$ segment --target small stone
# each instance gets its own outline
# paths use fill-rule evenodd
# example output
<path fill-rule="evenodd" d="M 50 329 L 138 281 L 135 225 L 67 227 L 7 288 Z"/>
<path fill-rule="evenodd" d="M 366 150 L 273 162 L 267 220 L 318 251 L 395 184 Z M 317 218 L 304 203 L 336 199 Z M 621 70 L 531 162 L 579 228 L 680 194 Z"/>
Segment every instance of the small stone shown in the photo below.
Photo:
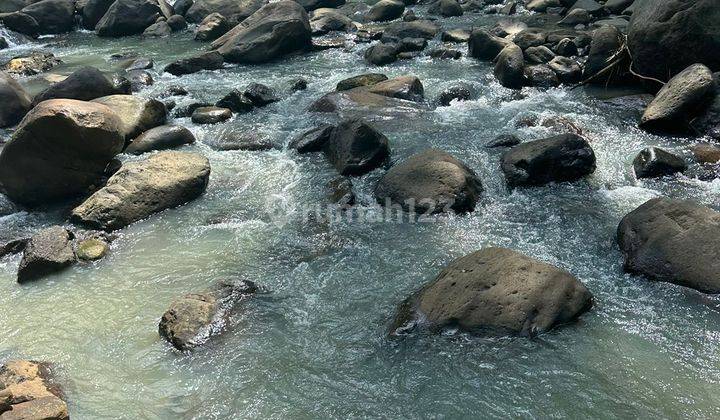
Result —
<path fill-rule="evenodd" d="M 490 148 L 510 147 L 515 146 L 521 143 L 521 139 L 513 134 L 501 134 L 486 144 L 485 147 Z"/>
<path fill-rule="evenodd" d="M 683 159 L 662 149 L 655 147 L 650 147 L 641 151 L 636 157 L 633 162 L 634 170 L 637 178 L 652 178 L 675 174 L 675 173 L 682 172 L 688 167 Z"/>
<path fill-rule="evenodd" d="M 193 111 L 191 118 L 192 122 L 198 124 L 216 124 L 227 120 L 232 117 L 232 111 L 229 109 L 210 106 L 211 107 L 200 107 Z"/>
<path fill-rule="evenodd" d="M 697 162 L 701 163 L 705 163 L 714 164 L 720 162 L 720 145 L 707 143 L 695 145 L 692 149 L 694 155 Z"/>

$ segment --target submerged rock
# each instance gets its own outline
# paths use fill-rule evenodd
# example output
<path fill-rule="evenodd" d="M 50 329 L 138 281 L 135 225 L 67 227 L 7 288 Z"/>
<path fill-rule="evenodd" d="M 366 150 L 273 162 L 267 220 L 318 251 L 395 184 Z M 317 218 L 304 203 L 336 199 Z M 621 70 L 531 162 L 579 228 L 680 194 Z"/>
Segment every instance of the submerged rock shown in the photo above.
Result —
<path fill-rule="evenodd" d="M 151 129 L 143 133 L 131 142 L 129 146 L 125 149 L 125 153 L 135 154 L 137 155 L 155 150 L 162 150 L 175 148 L 187 144 L 191 144 L 195 142 L 195 137 L 187 128 L 177 125 L 163 125 Z"/>
<path fill-rule="evenodd" d="M 455 328 L 474 333 L 507 333 L 532 336 L 573 321 L 592 307 L 593 296 L 579 280 L 567 271 L 509 249 L 492 247 L 484 249 L 454 260 L 431 282 L 402 304 L 393 326 L 392 334 L 402 334 L 420 326 L 439 333 L 446 328 Z"/>
<path fill-rule="evenodd" d="M 156 22 L 161 15 L 161 11 L 157 2 L 153 0 L 116 0 L 109 8 L 105 14 L 96 25 L 96 31 L 99 37 L 117 37 L 140 34 L 148 27 Z"/>
<path fill-rule="evenodd" d="M 631 273 L 642 274 L 653 280 L 668 282 L 692 288 L 707 293 L 720 293 L 720 260 L 712 250 L 720 249 L 720 213 L 691 201 L 677 200 L 662 197 L 650 200 L 631 212 L 622 219 L 618 227 L 617 240 L 624 257 L 624 269 Z"/>
<path fill-rule="evenodd" d="M 70 241 L 72 237 L 66 229 L 59 226 L 55 226 L 41 230 L 31 237 L 23 252 L 23 256 L 18 269 L 17 278 L 18 283 L 24 283 L 36 280 L 46 276 L 60 271 L 68 267 L 76 262 L 76 258 Z"/>
<path fill-rule="evenodd" d="M 681 131 L 686 129 L 687 123 L 692 117 L 697 116 L 705 105 L 715 96 L 717 88 L 713 79 L 713 73 L 705 66 L 701 64 L 695 64 L 679 73 L 666 83 L 646 109 L 640 121 L 641 127 L 649 129 L 658 129 L 670 131 Z"/>
<path fill-rule="evenodd" d="M 390 152 L 388 139 L 371 125 L 361 119 L 349 119 L 341 122 L 337 127 L 333 129 L 329 139 L 324 148 L 325 154 L 341 175 L 357 176 L 362 175 L 384 165 L 389 157 Z"/>
<path fill-rule="evenodd" d="M 462 213 L 473 211 L 482 191 L 482 185 L 476 174 L 467 166 L 451 155 L 443 151 L 435 149 L 431 149 L 412 156 L 403 162 L 392 167 L 379 181 L 374 192 L 376 198 L 379 203 L 388 205 L 393 204 L 400 205 L 405 211 L 423 214 L 432 214 L 451 211 Z"/>
<path fill-rule="evenodd" d="M 177 349 L 182 351 L 189 350 L 204 343 L 213 335 L 219 332 L 219 324 L 223 315 L 233 307 L 241 299 L 256 292 L 257 288 L 253 282 L 243 281 L 239 285 L 221 284 L 216 290 L 200 293 L 188 294 L 172 302 L 169 308 L 163 315 L 159 324 L 159 334 Z"/>
<path fill-rule="evenodd" d="M 11 360 L 0 366 L 0 419 L 5 420 L 69 420 L 67 404 L 62 400 L 59 387 L 53 383 L 47 363 L 25 360 Z"/>
<path fill-rule="evenodd" d="M 717 29 L 717 22 L 720 22 L 720 10 L 716 0 L 673 1 L 657 0 L 638 0 L 633 4 L 634 9 L 628 30 L 627 42 L 633 61 L 633 69 L 641 75 L 666 80 L 693 64 L 703 63 L 713 71 L 720 71 L 720 57 L 717 53 L 720 49 L 720 33 Z"/>
<path fill-rule="evenodd" d="M 6 194 L 14 201 L 26 205 L 46 204 L 80 195 L 87 192 L 88 188 L 100 179 L 106 166 L 114 156 L 121 152 L 124 144 L 121 121 L 111 109 L 103 104 L 65 99 L 57 99 L 42 102 L 28 113 L 0 154 L 0 181 Z"/>
<path fill-rule="evenodd" d="M 202 53 L 196 56 L 177 60 L 165 67 L 164 71 L 173 75 L 178 76 L 195 73 L 204 70 L 214 70 L 221 69 L 224 63 L 224 59 L 222 55 L 216 51 L 212 51 L 210 52 Z"/>
<path fill-rule="evenodd" d="M 110 178 L 105 186 L 96 192 L 72 211 L 71 221 L 97 229 L 116 230 L 163 210 L 181 205 L 200 196 L 206 189 L 210 173 L 209 160 L 200 154 L 166 151 L 154 155 L 142 161 L 126 163 Z"/>
<path fill-rule="evenodd" d="M 511 134 L 501 134 L 486 144 L 485 147 L 490 148 L 510 147 L 515 146 L 521 143 L 521 139 L 515 135 Z"/>
<path fill-rule="evenodd" d="M 268 62 L 292 53 L 310 50 L 312 46 L 311 41 L 311 32 L 308 15 L 300 5 L 293 1 L 282 0 L 264 6 L 237 26 L 224 35 L 213 42 L 211 47 L 216 49 L 230 62 L 253 64 Z"/>
<path fill-rule="evenodd" d="M 449 106 L 454 101 L 466 101 L 476 99 L 478 95 L 477 91 L 471 84 L 461 82 L 449 87 L 441 92 L 437 100 L 438 104 L 441 106 Z"/>
<path fill-rule="evenodd" d="M 641 151 L 636 157 L 633 162 L 633 167 L 637 178 L 651 178 L 674 174 L 679 172 L 683 172 L 688 166 L 683 159 L 662 149 L 654 147 L 649 147 Z"/>
<path fill-rule="evenodd" d="M 11 74 L 26 76 L 35 75 L 47 71 L 60 64 L 61 60 L 57 58 L 51 53 L 37 52 L 33 52 L 27 56 L 21 57 L 16 57 L 7 62 L 4 66 L 4 70 Z"/>
<path fill-rule="evenodd" d="M 91 102 L 102 104 L 108 107 L 119 116 L 122 123 L 122 133 L 127 141 L 135 138 L 142 133 L 150 129 L 165 124 L 167 117 L 167 109 L 163 103 L 154 99 L 149 99 L 131 95 L 112 95 L 95 99 Z"/>
<path fill-rule="evenodd" d="M 509 187 L 513 187 L 525 185 L 539 185 L 556 182 L 574 181 L 594 172 L 596 161 L 594 151 L 583 137 L 575 134 L 564 134 L 548 138 L 527 142 L 514 147 L 505 153 L 502 158 L 501 166 Z"/>
<path fill-rule="evenodd" d="M 95 238 L 90 238 L 81 241 L 77 244 L 75 251 L 77 258 L 82 261 L 95 261 L 104 257 L 109 250 L 109 246 L 105 241 Z"/>
<path fill-rule="evenodd" d="M 329 191 L 328 200 L 332 203 L 347 208 L 355 204 L 356 197 L 353 191 L 353 186 L 352 181 L 348 178 L 343 176 L 339 176 L 330 181 L 326 186 Z"/>
<path fill-rule="evenodd" d="M 31 107 L 31 99 L 23 87 L 11 76 L 3 72 L 0 72 L 0 101 L 3 105 L 0 108 L 0 127 L 7 127 L 15 125 L 24 117 Z"/>
<path fill-rule="evenodd" d="M 63 80 L 52 85 L 40 93 L 34 98 L 33 103 L 37 104 L 43 101 L 51 99 L 74 99 L 84 101 L 89 101 L 101 97 L 111 95 L 117 93 L 114 84 L 104 74 L 95 67 L 87 66 L 75 71 Z"/>

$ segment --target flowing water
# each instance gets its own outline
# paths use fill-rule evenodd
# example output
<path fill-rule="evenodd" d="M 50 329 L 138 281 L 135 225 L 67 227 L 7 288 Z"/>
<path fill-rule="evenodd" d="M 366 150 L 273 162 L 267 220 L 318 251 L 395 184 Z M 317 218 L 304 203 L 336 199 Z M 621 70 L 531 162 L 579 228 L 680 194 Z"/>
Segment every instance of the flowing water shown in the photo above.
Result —
<path fill-rule="evenodd" d="M 720 417 L 720 298 L 624 274 L 614 232 L 621 217 L 654 195 L 690 198 L 720 210 L 720 180 L 705 182 L 683 176 L 639 182 L 632 176 L 631 160 L 644 146 L 657 145 L 686 154 L 690 141 L 649 135 L 636 128 L 639 111 L 632 101 L 609 100 L 582 89 L 526 90 L 520 98 L 494 81 L 490 64 L 467 58 L 445 61 L 422 58 L 371 69 L 363 62 L 361 44 L 350 51 L 332 50 L 293 57 L 269 65 L 234 67 L 177 78 L 154 73 L 156 84 L 140 93 L 151 97 L 173 85 L 186 86 L 191 97 L 178 99 L 178 107 L 196 100 L 216 100 L 233 88 L 259 81 L 286 93 L 282 101 L 216 126 L 195 126 L 187 118 L 175 121 L 190 127 L 200 141 L 183 149 L 208 156 L 213 169 L 207 192 L 199 199 L 121 230 L 105 260 L 77 266 L 26 286 L 15 283 L 19 255 L 0 259 L 0 359 L 23 358 L 51 361 L 66 392 L 72 418 L 301 418 L 618 417 Z M 336 175 L 321 155 L 299 155 L 284 148 L 266 152 L 217 151 L 208 146 L 226 132 L 267 135 L 283 147 L 296 134 L 334 116 L 306 113 L 307 106 L 342 79 L 362 72 L 379 70 L 391 76 L 413 74 L 423 81 L 428 99 L 460 79 L 472 83 L 481 93 L 479 99 L 423 112 L 368 116 L 390 140 L 394 162 L 430 147 L 443 148 L 468 164 L 481 178 L 486 189 L 477 211 L 463 216 L 436 216 L 424 224 L 384 220 L 371 195 L 382 169 L 354 180 L 360 208 L 366 210 L 365 222 L 305 220 L 302 209 L 326 203 L 324 185 Z M 385 334 L 397 304 L 427 281 L 452 259 L 489 245 L 508 246 L 571 271 L 595 294 L 596 306 L 577 322 L 534 339 L 474 337 L 458 333 L 391 340 Z M 482 147 L 500 132 L 515 132 L 527 140 L 559 133 L 556 128 L 516 126 L 530 117 L 562 116 L 582 128 L 597 154 L 598 169 L 585 181 L 508 192 L 499 169 L 500 151 Z M 263 287 L 266 292 L 240 303 L 224 325 L 224 333 L 194 351 L 180 354 L 157 336 L 157 321 L 175 297 L 209 287 L 219 279 L 250 279 Z M 104 39 L 82 32 L 18 45 L 2 53 L 5 58 L 45 46 L 65 62 L 53 72 L 66 74 L 84 64 L 115 70 L 110 54 L 132 52 L 155 59 L 156 68 L 204 48 L 185 34 L 162 40 Z M 2 205 L 0 240 L 25 237 L 40 227 L 66 222 L 67 208 L 27 214 L 4 201 Z M 309 90 L 290 94 L 287 87 L 299 76 L 309 80 Z M 445 27 L 475 21 L 467 17 L 447 21 Z M 295 209 L 280 221 L 276 214 Z M 43 83 L 23 81 L 38 90 Z"/>

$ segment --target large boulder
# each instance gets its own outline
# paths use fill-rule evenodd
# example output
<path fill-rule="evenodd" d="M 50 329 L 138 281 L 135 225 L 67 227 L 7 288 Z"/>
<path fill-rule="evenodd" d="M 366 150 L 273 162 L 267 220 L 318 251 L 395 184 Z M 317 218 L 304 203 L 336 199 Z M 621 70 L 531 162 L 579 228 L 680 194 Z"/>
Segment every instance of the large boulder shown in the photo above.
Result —
<path fill-rule="evenodd" d="M 369 47 L 365 52 L 364 56 L 367 62 L 379 66 L 390 64 L 396 61 L 399 51 L 397 44 L 393 43 L 379 43 Z"/>
<path fill-rule="evenodd" d="M 584 138 L 576 134 L 564 134 L 553 137 L 523 143 L 505 152 L 502 158 L 501 166 L 508 184 L 511 187 L 526 185 L 540 185 L 552 182 L 562 182 L 576 180 L 594 172 L 596 165 L 596 158 L 593 150 Z"/>
<path fill-rule="evenodd" d="M 506 39 L 495 36 L 485 29 L 476 29 L 471 32 L 468 42 L 468 48 L 470 56 L 484 60 L 494 60 L 498 55 L 509 43 Z"/>
<path fill-rule="evenodd" d="M 116 94 L 116 89 L 112 82 L 100 71 L 94 67 L 87 66 L 75 71 L 63 80 L 52 85 L 40 93 L 34 98 L 33 103 L 37 104 L 43 101 L 51 99 L 74 99 L 84 101 L 89 101 L 101 97 Z"/>
<path fill-rule="evenodd" d="M 328 124 L 322 124 L 317 127 L 311 129 L 304 132 L 289 143 L 288 147 L 297 150 L 299 154 L 318 152 L 322 151 L 330 137 L 335 126 Z"/>
<path fill-rule="evenodd" d="M 184 16 L 189 22 L 196 23 L 200 23 L 208 16 L 214 13 L 218 13 L 227 19 L 230 25 L 233 26 L 242 22 L 262 7 L 266 2 L 262 0 L 195 0 Z"/>
<path fill-rule="evenodd" d="M 52 378 L 48 363 L 25 360 L 11 360 L 0 366 L 0 420 L 32 420 L 36 419 L 53 420 L 69 420 L 67 404 L 62 400 L 62 391 Z"/>
<path fill-rule="evenodd" d="M 371 125 L 361 119 L 349 119 L 343 121 L 333 129 L 324 149 L 325 154 L 328 159 L 335 167 L 341 175 L 349 175 L 356 176 L 365 174 L 385 164 L 388 160 L 390 151 L 388 139 Z"/>
<path fill-rule="evenodd" d="M 227 19 L 219 13 L 215 12 L 208 15 L 199 23 L 195 33 L 195 39 L 201 41 L 213 41 L 228 32 L 231 28 L 231 26 Z"/>
<path fill-rule="evenodd" d="M 577 278 L 567 271 L 530 257 L 510 249 L 491 247 L 470 254 L 453 261 L 431 282 L 407 300 L 401 306 L 393 326 L 392 334 L 402 334 L 417 328 L 426 328 L 434 332 L 442 332 L 446 327 L 474 333 L 507 333 L 530 336 L 545 332 L 557 326 L 571 322 L 592 307 L 593 296 Z"/>
<path fill-rule="evenodd" d="M 38 23 L 41 34 L 54 34 L 68 32 L 72 30 L 75 24 L 74 14 L 75 10 L 75 5 L 73 0 L 43 0 L 31 4 L 22 9 L 22 13 L 32 16 Z"/>
<path fill-rule="evenodd" d="M 382 204 L 396 204 L 401 206 L 405 211 L 426 214 L 454 211 L 460 213 L 473 211 L 482 191 L 482 185 L 476 174 L 463 163 L 451 155 L 443 151 L 435 149 L 431 149 L 412 156 L 405 161 L 392 167 L 380 180 L 375 189 L 374 193 L 378 202 Z"/>
<path fill-rule="evenodd" d="M 699 113 L 710 100 L 715 96 L 717 89 L 712 73 L 709 68 L 702 64 L 694 64 L 676 75 L 666 83 L 646 109 L 640 121 L 641 127 L 649 129 L 661 129 L 671 131 L 685 130 L 689 121 Z"/>
<path fill-rule="evenodd" d="M 121 120 L 111 109 L 103 104 L 63 99 L 56 99 L 40 103 L 26 115 L 13 135 L 0 154 L 0 182 L 5 193 L 14 201 L 27 205 L 37 205 L 74 197 L 86 193 L 89 187 L 96 183 L 113 157 L 122 151 L 124 143 Z"/>
<path fill-rule="evenodd" d="M 91 30 L 95 30 L 97 24 L 103 17 L 115 0 L 87 0 L 87 1 L 82 9 L 82 24 L 85 29 Z"/>
<path fill-rule="evenodd" d="M 305 51 L 311 49 L 311 31 L 308 16 L 304 9 L 295 1 L 283 0 L 264 6 L 240 24 L 212 43 L 212 47 L 218 50 L 228 61 L 240 63 L 264 63 L 294 52 Z"/>
<path fill-rule="evenodd" d="M 637 0 L 633 5 L 634 9 L 630 23 L 627 40 L 633 63 L 633 70 L 642 75 L 667 80 L 696 62 L 704 64 L 714 71 L 720 71 L 720 55 L 716 53 L 720 48 L 720 9 L 716 0 Z"/>
<path fill-rule="evenodd" d="M 195 142 L 195 137 L 187 128 L 177 125 L 163 125 L 151 129 L 143 133 L 132 141 L 129 146 L 125 149 L 125 153 L 133 154 L 137 155 L 151 151 L 169 149 L 179 147 L 186 144 L 191 144 Z"/>
<path fill-rule="evenodd" d="M 624 217 L 618 227 L 617 240 L 624 257 L 624 266 L 626 271 L 644 275 L 653 280 L 668 282 L 692 288 L 707 293 L 720 293 L 720 261 L 715 251 L 720 249 L 720 213 L 709 208 L 690 201 L 678 200 L 661 197 L 648 201 Z"/>
<path fill-rule="evenodd" d="M 30 282 L 60 271 L 75 263 L 76 259 L 71 242 L 72 236 L 66 229 L 59 226 L 54 226 L 42 230 L 31 237 L 24 250 L 22 259 L 19 265 L 17 276 L 17 281 L 20 283 Z"/>
<path fill-rule="evenodd" d="M 31 108 L 31 99 L 23 87 L 11 76 L 4 72 L 0 72 L 0 101 L 3 105 L 0 108 L 0 127 L 8 127 L 17 124 Z"/>
<path fill-rule="evenodd" d="M 369 9 L 365 16 L 366 20 L 373 22 L 388 21 L 400 18 L 405 10 L 405 5 L 402 1 L 396 0 L 380 0 Z"/>
<path fill-rule="evenodd" d="M 388 80 L 388 78 L 386 75 L 378 73 L 367 73 L 363 74 L 344 79 L 337 83 L 336 88 L 337 91 L 344 91 L 352 89 L 363 86 L 367 86 L 376 84 L 383 81 Z"/>
<path fill-rule="evenodd" d="M 96 25 L 96 31 L 99 36 L 104 37 L 116 37 L 140 34 L 148 27 L 157 21 L 161 14 L 161 10 L 157 2 L 153 0 L 116 0 L 109 8 L 105 14 Z"/>
<path fill-rule="evenodd" d="M 167 118 L 167 110 L 165 105 L 161 102 L 155 99 L 151 99 L 130 95 L 112 95 L 94 99 L 92 102 L 103 104 L 108 107 L 119 116 L 122 124 L 121 132 L 126 140 L 130 141 L 145 131 L 164 124 Z"/>
<path fill-rule="evenodd" d="M 188 294 L 173 301 L 168 309 L 163 315 L 159 324 L 159 334 L 177 349 L 183 351 L 189 350 L 202 344 L 218 332 L 214 327 L 230 308 L 243 298 L 255 292 L 257 288 L 253 282 L 244 281 L 236 285 L 225 283 L 219 284 L 215 289 L 205 292 Z"/>
<path fill-rule="evenodd" d="M 346 0 L 299 0 L 298 2 L 305 10 L 309 12 L 321 8 L 337 8 L 344 5 L 346 2 Z"/>
<path fill-rule="evenodd" d="M 428 10 L 429 13 L 440 15 L 444 17 L 454 17 L 463 15 L 463 10 L 461 5 L 455 0 L 438 0 L 430 6 Z"/>
<path fill-rule="evenodd" d="M 199 154 L 170 151 L 163 151 L 144 160 L 125 164 L 110 178 L 105 186 L 96 192 L 72 211 L 71 221 L 96 229 L 116 230 L 163 210 L 181 205 L 200 196 L 206 189 L 210 173 L 210 165 L 208 159 Z"/>
<path fill-rule="evenodd" d="M 178 76 L 195 73 L 204 70 L 216 70 L 223 67 L 224 59 L 222 55 L 216 51 L 209 51 L 193 57 L 180 59 L 172 63 L 165 67 L 164 71 L 173 75 Z"/>
<path fill-rule="evenodd" d="M 525 85 L 524 66 L 525 66 L 524 57 L 522 49 L 515 44 L 510 43 L 499 53 L 496 59 L 496 63 L 494 69 L 494 74 L 502 86 L 512 89 L 520 89 Z"/>

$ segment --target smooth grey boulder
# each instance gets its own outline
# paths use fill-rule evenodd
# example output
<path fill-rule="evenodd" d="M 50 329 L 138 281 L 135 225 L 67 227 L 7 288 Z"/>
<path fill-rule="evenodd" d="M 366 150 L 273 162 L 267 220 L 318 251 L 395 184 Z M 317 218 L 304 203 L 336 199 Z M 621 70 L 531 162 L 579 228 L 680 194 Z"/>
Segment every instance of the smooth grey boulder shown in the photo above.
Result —
<path fill-rule="evenodd" d="M 498 37 L 486 30 L 482 29 L 476 29 L 471 32 L 468 42 L 468 49 L 470 56 L 484 60 L 494 60 L 500 53 L 510 42 L 503 38 Z"/>
<path fill-rule="evenodd" d="M 364 57 L 371 64 L 380 66 L 392 63 L 396 61 L 399 53 L 398 45 L 394 43 L 378 43 L 368 48 L 365 52 Z"/>
<path fill-rule="evenodd" d="M 524 55 L 527 62 L 534 64 L 544 64 L 550 62 L 556 55 L 548 47 L 544 46 L 538 46 L 536 47 L 531 47 L 524 51 Z"/>
<path fill-rule="evenodd" d="M 27 36 L 33 38 L 37 38 L 41 32 L 39 24 L 32 16 L 19 11 L 17 12 L 0 14 L 0 21 L 7 29 Z"/>
<path fill-rule="evenodd" d="M 720 249 L 720 213 L 691 201 L 670 199 L 662 197 L 652 199 L 631 212 L 622 219 L 618 227 L 617 240 L 624 257 L 624 267 L 627 272 L 644 275 L 653 280 L 672 283 L 692 288 L 707 293 L 720 293 L 720 260 L 714 251 Z"/>
<path fill-rule="evenodd" d="M 381 40 L 384 42 L 397 42 L 402 39 L 407 38 L 418 38 L 431 39 L 435 37 L 439 31 L 439 27 L 434 22 L 427 20 L 414 20 L 416 21 L 404 22 L 394 22 L 386 27 Z"/>
<path fill-rule="evenodd" d="M 205 107 L 199 107 L 192 112 L 191 119 L 193 123 L 200 124 L 216 124 L 227 120 L 232 117 L 232 112 L 230 109 L 212 106 Z"/>
<path fill-rule="evenodd" d="M 480 250 L 452 261 L 437 277 L 401 305 L 391 330 L 392 335 L 401 335 L 420 328 L 440 333 L 447 328 L 456 328 L 466 332 L 482 334 L 514 334 L 522 336 L 534 336 L 575 320 L 592 307 L 593 295 L 577 278 L 567 271 L 509 249 L 492 247 Z"/>
<path fill-rule="evenodd" d="M 569 12 L 580 9 L 586 11 L 592 15 L 596 17 L 606 15 L 607 11 L 603 5 L 594 0 L 578 0 L 570 7 Z"/>
<path fill-rule="evenodd" d="M 536 28 L 527 28 L 518 32 L 512 37 L 512 41 L 523 50 L 525 50 L 530 47 L 543 45 L 547 39 L 547 35 L 544 30 Z"/>
<path fill-rule="evenodd" d="M 602 26 L 593 32 L 588 55 L 583 72 L 583 79 L 588 80 L 595 84 L 607 84 L 608 82 L 617 81 L 622 78 L 622 74 L 617 71 L 611 72 L 606 69 L 621 51 L 625 44 L 625 37 L 615 26 Z"/>
<path fill-rule="evenodd" d="M 453 17 L 462 16 L 464 12 L 462 6 L 455 0 L 438 0 L 431 4 L 428 10 L 428 12 L 432 14 L 436 14 L 445 17 Z"/>
<path fill-rule="evenodd" d="M 243 93 L 244 97 L 250 100 L 255 107 L 263 107 L 280 100 L 280 98 L 275 90 L 263 84 L 253 82 L 249 84 Z"/>
<path fill-rule="evenodd" d="M 582 77 L 582 70 L 576 61 L 566 57 L 558 56 L 554 58 L 547 64 L 549 68 L 553 70 L 561 83 L 572 84 L 579 82 Z"/>
<path fill-rule="evenodd" d="M 76 262 L 76 258 L 70 241 L 73 237 L 66 229 L 59 226 L 54 226 L 42 230 L 32 236 L 24 249 L 22 259 L 18 268 L 17 279 L 18 283 L 24 283 L 36 280 L 46 276 L 60 271 Z"/>
<path fill-rule="evenodd" d="M 337 83 L 336 88 L 337 91 L 344 91 L 356 88 L 357 87 L 373 85 L 383 81 L 388 80 L 388 78 L 386 75 L 378 73 L 367 73 L 363 74 L 344 79 Z"/>
<path fill-rule="evenodd" d="M 191 144 L 195 142 L 195 137 L 187 128 L 177 125 L 163 125 L 151 129 L 143 133 L 132 141 L 124 152 L 137 155 L 151 151 L 158 150 L 172 149 L 187 144 Z"/>
<path fill-rule="evenodd" d="M 204 70 L 214 70 L 221 69 L 224 63 L 224 59 L 222 55 L 216 51 L 212 51 L 208 52 L 202 53 L 192 57 L 180 59 L 170 64 L 164 68 L 164 72 L 170 73 L 175 76 L 180 76 L 195 73 Z"/>
<path fill-rule="evenodd" d="M 720 32 L 718 25 L 720 21 L 720 9 L 716 0 L 638 0 L 633 3 L 634 9 L 628 30 L 627 41 L 632 58 L 634 71 L 644 76 L 657 78 L 666 81 L 692 64 L 701 63 L 706 65 L 714 72 L 720 70 Z"/>
<path fill-rule="evenodd" d="M 343 121 L 332 130 L 330 137 L 325 145 L 324 151 L 327 158 L 340 174 L 346 176 L 358 176 L 369 172 L 385 164 L 389 157 L 390 152 L 388 139 L 370 124 L 360 119 L 348 119 Z"/>
<path fill-rule="evenodd" d="M 208 15 L 199 23 L 195 33 L 195 39 L 201 41 L 213 41 L 228 32 L 232 27 L 225 17 L 216 12 Z"/>
<path fill-rule="evenodd" d="M 183 351 L 189 350 L 206 342 L 210 337 L 219 333 L 219 324 L 216 325 L 222 316 L 244 297 L 254 293 L 258 289 L 253 282 L 243 281 L 238 284 L 222 283 L 213 290 L 200 293 L 188 294 L 173 301 L 168 309 L 163 315 L 159 323 L 159 334 L 177 349 Z"/>
<path fill-rule="evenodd" d="M 187 22 L 183 16 L 179 15 L 172 15 L 167 19 L 167 23 L 170 28 L 174 32 L 180 31 L 186 29 L 188 26 Z"/>
<path fill-rule="evenodd" d="M 41 34 L 57 34 L 71 31 L 75 25 L 74 12 L 75 14 L 75 5 L 73 0 L 42 0 L 28 5 L 21 10 L 21 12 L 34 18 L 38 23 L 39 30 Z"/>
<path fill-rule="evenodd" d="M 558 86 L 560 83 L 558 76 L 548 65 L 541 64 L 537 65 L 526 65 L 523 71 L 526 85 L 538 87 L 547 88 Z"/>
<path fill-rule="evenodd" d="M 87 66 L 75 71 L 63 80 L 52 85 L 45 89 L 34 98 L 33 103 L 35 105 L 43 101 L 51 99 L 74 99 L 84 101 L 89 101 L 100 97 L 112 95 L 116 93 L 116 89 L 111 80 L 95 67 Z"/>
<path fill-rule="evenodd" d="M 603 6 L 612 13 L 617 15 L 621 14 L 629 7 L 633 4 L 635 0 L 608 0 Z"/>
<path fill-rule="evenodd" d="M 185 16 L 188 21 L 194 23 L 200 23 L 208 16 L 214 13 L 218 13 L 226 18 L 231 26 L 238 25 L 266 4 L 267 2 L 263 0 L 195 0 L 186 13 Z"/>
<path fill-rule="evenodd" d="M 652 178 L 675 174 L 675 173 L 682 172 L 687 168 L 687 164 L 682 158 L 664 150 L 656 147 L 648 147 L 640 152 L 635 158 L 633 162 L 633 167 L 637 178 Z"/>
<path fill-rule="evenodd" d="M 91 228 L 110 231 L 119 229 L 145 218 L 157 212 L 184 204 L 199 197 L 206 189 L 210 173 L 210 165 L 207 158 L 196 153 L 188 153 L 172 151 L 162 151 L 144 160 L 126 163 L 113 175 L 109 179 L 104 187 L 97 191 L 72 211 L 71 221 Z"/>
<path fill-rule="evenodd" d="M 167 37 L 171 35 L 172 29 L 166 21 L 161 20 L 146 28 L 142 33 L 143 37 L 148 38 L 158 38 Z"/>
<path fill-rule="evenodd" d="M 321 125 L 306 131 L 291 141 L 288 147 L 296 150 L 300 154 L 316 152 L 321 152 L 330 138 L 331 133 L 335 126 L 328 124 L 321 124 Z"/>
<path fill-rule="evenodd" d="M 11 200 L 24 205 L 32 206 L 50 203 L 82 195 L 101 178 L 106 167 L 115 155 L 121 152 L 124 145 L 121 120 L 111 109 L 102 104 L 66 99 L 56 99 L 41 102 L 27 114 L 0 153 L 0 185 Z"/>
<path fill-rule="evenodd" d="M 476 174 L 466 165 L 448 153 L 437 149 L 430 149 L 417 154 L 394 166 L 380 179 L 374 191 L 375 197 L 380 204 L 389 205 L 396 204 L 401 206 L 405 211 L 424 214 L 432 214 L 444 212 L 451 212 L 463 213 L 473 211 L 482 191 L 482 185 Z"/>
<path fill-rule="evenodd" d="M 335 9 L 329 8 L 320 8 L 322 9 L 317 9 L 310 13 L 310 24 L 313 35 L 323 35 L 333 31 L 348 32 L 354 29 L 355 25 L 349 17 Z"/>
<path fill-rule="evenodd" d="M 553 8 L 562 7 L 560 0 L 532 0 L 527 3 L 525 7 L 529 10 L 535 12 L 545 13 L 549 8 Z"/>
<path fill-rule="evenodd" d="M 640 126 L 647 129 L 656 129 L 672 131 L 681 131 L 686 129 L 686 125 L 693 117 L 697 116 L 716 94 L 718 89 L 713 78 L 713 74 L 708 67 L 702 64 L 694 64 L 679 73 L 666 83 L 646 109 L 641 118 Z"/>
<path fill-rule="evenodd" d="M 405 3 L 398 0 L 380 0 L 371 7 L 365 15 L 365 20 L 372 22 L 378 22 L 394 20 L 400 18 L 403 14 L 405 10 Z"/>
<path fill-rule="evenodd" d="M 107 106 L 115 113 L 119 116 L 122 123 L 122 133 L 126 141 L 130 141 L 142 133 L 152 128 L 165 124 L 167 117 L 167 110 L 165 105 L 161 102 L 155 99 L 150 99 L 132 95 L 111 95 L 92 100 L 92 102 L 99 103 Z"/>
<path fill-rule="evenodd" d="M 312 46 L 311 37 L 311 30 L 307 13 L 298 3 L 288 0 L 283 0 L 264 6 L 230 31 L 213 42 L 211 46 L 223 55 L 227 61 L 248 64 L 265 63 L 289 54 L 310 50 Z"/>
<path fill-rule="evenodd" d="M 587 24 L 591 22 L 593 18 L 591 14 L 587 10 L 583 9 L 574 9 L 568 13 L 558 24 L 563 25 L 575 26 L 578 25 L 583 25 Z"/>
<path fill-rule="evenodd" d="M 576 134 L 568 133 L 544 139 L 527 142 L 514 147 L 503 154 L 501 166 L 509 187 L 528 185 L 539 185 L 556 182 L 574 181 L 594 172 L 596 165 L 596 158 L 593 150 L 584 138 Z"/>
<path fill-rule="evenodd" d="M 148 27 L 156 22 L 158 18 L 162 15 L 159 4 L 153 0 L 116 0 L 110 7 L 97 24 L 95 29 L 99 37 L 117 37 L 140 34 Z"/>
<path fill-rule="evenodd" d="M 440 106 L 450 106 L 453 101 L 466 101 L 476 99 L 478 96 L 478 90 L 471 84 L 463 82 L 459 82 L 440 92 L 437 101 Z"/>
<path fill-rule="evenodd" d="M 510 42 L 498 55 L 496 59 L 496 63 L 494 69 L 494 74 L 502 86 L 512 89 L 521 89 L 525 84 L 524 68 L 525 66 L 523 51 L 520 47 Z"/>
<path fill-rule="evenodd" d="M 308 12 L 321 8 L 338 8 L 346 4 L 346 0 L 299 0 L 298 3 Z"/>
<path fill-rule="evenodd" d="M 97 24 L 108 10 L 115 0 L 87 0 L 85 4 L 82 8 L 81 18 L 82 26 L 86 29 L 91 30 L 95 30 Z"/>
<path fill-rule="evenodd" d="M 31 108 L 31 99 L 23 87 L 11 76 L 4 72 L 0 72 L 0 101 L 3 105 L 0 108 L 0 127 L 8 127 L 17 124 Z"/>

